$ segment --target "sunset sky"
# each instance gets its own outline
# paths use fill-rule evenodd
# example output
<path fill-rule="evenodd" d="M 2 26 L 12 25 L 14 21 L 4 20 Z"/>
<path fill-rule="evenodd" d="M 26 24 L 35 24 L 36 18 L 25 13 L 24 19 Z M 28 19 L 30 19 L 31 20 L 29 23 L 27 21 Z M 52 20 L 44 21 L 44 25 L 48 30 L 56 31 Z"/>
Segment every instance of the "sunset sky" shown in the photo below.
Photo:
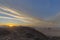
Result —
<path fill-rule="evenodd" d="M 59 21 L 60 20 L 59 17 L 60 17 L 60 0 L 0 0 L 0 7 L 2 7 L 3 8 L 0 12 L 0 16 L 7 16 L 9 17 L 12 18 L 12 16 L 5 15 L 5 13 L 1 14 L 2 11 L 5 12 L 9 14 L 8 11 L 6 10 L 6 8 L 4 8 L 4 7 L 7 7 L 7 9 L 11 10 L 10 9 L 13 9 L 12 11 L 17 11 L 18 10 L 19 12 L 22 12 L 18 14 L 25 14 L 25 15 L 28 15 L 26 16 L 27 19 L 25 19 L 23 18 L 23 21 L 20 21 L 21 22 L 15 20 L 13 22 L 15 21 L 15 23 L 23 23 L 24 24 L 23 21 L 28 22 L 29 21 L 29 24 L 31 21 L 35 20 L 33 23 L 37 23 L 38 24 L 39 22 L 43 24 L 43 23 L 47 23 L 45 22 L 47 20 L 47 21 L 51 21 L 51 22 L 57 22 L 57 23 L 60 23 Z M 10 21 L 6 19 L 2 19 L 0 18 L 0 21 L 4 23 Z M 40 21 L 36 19 L 37 17 L 38 19 L 41 19 Z M 46 20 L 41 22 L 42 18 L 43 20 Z M 9 12 L 11 12 L 10 14 L 13 12 L 9 11 Z M 36 17 L 36 18 L 32 18 L 32 17 Z M 4 11 L 3 9 L 5 9 Z M 16 14 L 15 16 L 17 16 Z M 30 17 L 31 15 L 32 17 Z M 31 18 L 33 19 L 31 20 Z M 18 19 L 21 20 L 21 19 Z M 14 9 L 16 9 L 14 10 Z M 2 6 L 3 6 L 3 7 Z M 1 9 L 1 8 L 0 9 Z M 22 15 L 21 15 L 22 16 Z M 28 17 L 29 16 L 29 17 Z M 27 17 L 28 17 L 28 18 Z M 30 19 L 29 19 L 30 18 Z M 25 21 L 26 20 L 26 21 Z"/>

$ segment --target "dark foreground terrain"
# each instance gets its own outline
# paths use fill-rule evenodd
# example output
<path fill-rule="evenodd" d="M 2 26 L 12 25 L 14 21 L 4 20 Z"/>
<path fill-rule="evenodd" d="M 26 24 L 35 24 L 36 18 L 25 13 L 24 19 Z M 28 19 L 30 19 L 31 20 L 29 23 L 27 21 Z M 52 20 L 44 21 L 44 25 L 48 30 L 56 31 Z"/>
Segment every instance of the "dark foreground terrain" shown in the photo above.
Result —
<path fill-rule="evenodd" d="M 55 37 L 50 37 L 50 39 L 48 40 L 60 40 L 60 37 L 53 36 Z"/>
<path fill-rule="evenodd" d="M 28 27 L 22 27 L 24 26 L 20 27 L 10 28 L 0 28 L 0 40 L 60 40 L 60 38 L 56 38 L 58 37 L 54 38 L 56 37 L 50 37 L 50 38 L 46 36 L 42 33 L 32 28 Z"/>

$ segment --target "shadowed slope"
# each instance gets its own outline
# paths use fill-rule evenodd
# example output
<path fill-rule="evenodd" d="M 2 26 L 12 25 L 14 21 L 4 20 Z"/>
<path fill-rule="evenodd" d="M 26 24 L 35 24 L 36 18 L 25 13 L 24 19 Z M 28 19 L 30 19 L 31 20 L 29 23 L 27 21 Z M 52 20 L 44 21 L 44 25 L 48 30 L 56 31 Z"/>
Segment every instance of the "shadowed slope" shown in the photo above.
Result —
<path fill-rule="evenodd" d="M 48 38 L 43 34 L 42 33 L 34 29 L 29 27 L 16 27 L 16 28 L 13 28 L 13 30 L 9 30 L 8 28 L 7 30 L 6 29 L 2 28 L 2 30 L 0 29 L 0 34 L 1 34 L 0 36 L 1 37 L 0 40 L 48 40 Z M 3 35 L 2 37 L 1 35 Z M 8 34 L 6 35 L 6 34 Z M 6 30 L 6 31 L 5 31 Z M 9 30 L 9 31 L 8 30 Z M 2 34 L 1 34 L 2 33 Z"/>

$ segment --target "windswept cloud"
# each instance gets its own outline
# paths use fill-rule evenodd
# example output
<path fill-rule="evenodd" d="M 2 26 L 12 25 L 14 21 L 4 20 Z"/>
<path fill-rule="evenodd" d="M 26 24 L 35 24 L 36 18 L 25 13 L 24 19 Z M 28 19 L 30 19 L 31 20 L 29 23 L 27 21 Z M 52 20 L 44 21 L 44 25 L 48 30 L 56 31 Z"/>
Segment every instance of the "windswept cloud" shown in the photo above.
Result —
<path fill-rule="evenodd" d="M 16 10 L 13 10 L 13 9 L 4 6 L 0 6 L 0 14 L 7 15 L 12 17 L 6 17 L 6 16 L 2 16 L 0 15 L 0 18 L 3 18 L 4 19 L 5 18 L 6 19 L 12 20 L 14 24 L 14 21 L 12 19 L 17 20 L 18 22 L 22 22 L 20 24 L 24 24 L 25 23 L 25 24 L 29 24 L 29 25 L 32 24 L 33 25 L 33 24 L 39 23 L 40 20 L 38 20 L 34 18 L 32 18 L 25 15 L 22 15 L 23 12 L 17 12 Z M 7 20 L 4 20 L 4 21 L 7 21 Z M 10 18 L 13 17 L 13 18 Z M 1 20 L 1 19 L 0 19 Z M 3 21 L 3 20 L 2 20 Z M 0 21 L 1 22 L 1 21 Z M 6 23 L 6 22 L 5 23 Z M 0 24 L 1 24 L 1 23 Z M 18 24 L 18 23 L 17 23 Z"/>
<path fill-rule="evenodd" d="M 57 24 L 55 25 L 59 27 L 60 25 L 60 12 L 55 15 L 50 17 L 45 21 L 51 22 Z"/>
<path fill-rule="evenodd" d="M 26 25 L 27 26 L 28 25 L 28 26 L 41 26 L 41 27 L 51 27 L 56 25 L 56 23 L 53 23 L 53 22 L 48 22 L 49 21 L 41 20 L 40 18 L 39 20 L 37 18 L 33 18 L 33 17 L 28 16 L 26 14 L 24 15 L 24 13 L 23 12 L 17 12 L 16 10 L 10 8 L 5 6 L 0 6 L 0 14 L 11 16 L 10 17 L 2 16 L 0 15 L 0 25 L 2 23 L 2 21 L 5 21 L 4 24 L 6 23 L 8 24 L 9 21 L 12 21 L 12 23 L 16 24 L 17 23 L 17 24 Z M 5 20 L 1 20 L 1 18 Z M 9 20 L 9 21 L 6 20 Z M 13 17 L 11 18 L 11 17 Z M 17 21 L 17 22 L 16 21 Z M 16 22 L 16 23 L 15 22 Z"/>

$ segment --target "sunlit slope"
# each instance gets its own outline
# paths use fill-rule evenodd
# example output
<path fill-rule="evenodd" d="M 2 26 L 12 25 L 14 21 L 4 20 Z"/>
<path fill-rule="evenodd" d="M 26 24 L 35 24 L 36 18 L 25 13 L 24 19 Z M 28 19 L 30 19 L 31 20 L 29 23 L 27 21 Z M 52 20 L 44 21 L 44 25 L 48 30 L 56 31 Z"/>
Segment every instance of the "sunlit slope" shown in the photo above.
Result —
<path fill-rule="evenodd" d="M 23 25 L 23 26 L 41 26 L 41 27 L 44 27 L 44 26 L 53 26 L 56 25 L 56 23 L 52 23 L 52 22 L 47 22 L 43 20 L 39 20 L 35 18 L 33 18 L 29 16 L 20 11 L 16 11 L 15 9 L 12 9 L 8 7 L 5 7 L 5 6 L 0 6 L 0 25 L 10 25 L 11 27 L 12 25 Z M 10 25 L 11 24 L 11 25 Z"/>

